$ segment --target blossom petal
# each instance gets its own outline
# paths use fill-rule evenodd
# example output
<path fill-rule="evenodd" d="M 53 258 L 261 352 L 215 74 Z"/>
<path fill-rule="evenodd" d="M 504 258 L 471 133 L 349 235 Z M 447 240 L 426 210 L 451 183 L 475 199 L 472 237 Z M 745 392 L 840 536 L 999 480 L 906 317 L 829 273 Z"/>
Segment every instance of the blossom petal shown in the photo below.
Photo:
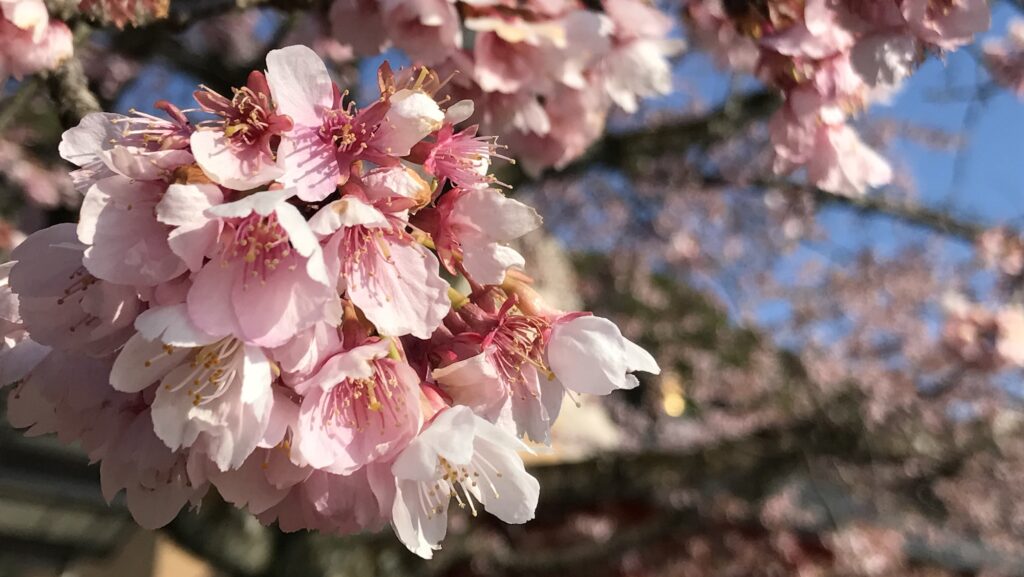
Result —
<path fill-rule="evenodd" d="M 267 71 L 266 78 L 280 114 L 289 115 L 295 124 L 308 127 L 320 127 L 322 111 L 330 108 L 333 102 L 333 85 L 326 66 L 316 53 L 306 46 L 297 45 L 270 51 L 267 56 Z"/>
<path fill-rule="evenodd" d="M 231 148 L 230 141 L 222 131 L 206 130 L 197 130 L 190 138 L 191 149 L 196 161 L 206 174 L 215 182 L 226 187 L 238 190 L 248 190 L 271 182 L 279 177 L 284 171 L 277 166 L 270 152 L 255 147 L 239 152 Z"/>

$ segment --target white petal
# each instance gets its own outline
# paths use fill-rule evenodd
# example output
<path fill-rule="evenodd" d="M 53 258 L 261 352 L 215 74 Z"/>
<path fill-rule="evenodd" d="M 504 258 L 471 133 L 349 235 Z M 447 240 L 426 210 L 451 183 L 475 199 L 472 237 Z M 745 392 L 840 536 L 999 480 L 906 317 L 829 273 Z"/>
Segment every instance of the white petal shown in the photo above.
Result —
<path fill-rule="evenodd" d="M 348 227 L 360 225 L 372 228 L 388 227 L 387 218 L 380 211 L 361 200 L 353 197 L 347 197 L 340 200 L 333 202 L 322 208 L 310 219 L 309 224 L 314 233 L 321 236 L 326 236 L 331 234 L 343 227 Z"/>
<path fill-rule="evenodd" d="M 262 216 L 268 216 L 273 212 L 286 200 L 295 194 L 294 189 L 269 190 L 252 194 L 234 202 L 214 206 L 206 210 L 205 214 L 211 217 L 228 218 L 240 218 L 248 216 L 254 212 Z"/>
<path fill-rule="evenodd" d="M 492 424 L 482 421 L 477 424 L 478 437 L 475 444 L 477 455 L 488 463 L 479 468 L 487 472 L 492 466 L 500 475 L 489 476 L 488 483 L 480 483 L 479 497 L 486 511 L 494 515 L 506 523 L 521 524 L 534 518 L 539 498 L 539 482 L 526 472 L 522 459 L 513 447 L 509 447 L 509 440 L 518 441 Z"/>
<path fill-rule="evenodd" d="M 295 124 L 310 127 L 320 125 L 322 112 L 333 105 L 333 84 L 325 65 L 315 52 L 306 46 L 296 45 L 271 51 L 267 56 L 267 80 L 279 113 L 289 115 Z"/>
<path fill-rule="evenodd" d="M 204 214 L 205 210 L 223 201 L 223 194 L 218 186 L 210 184 L 172 184 L 166 190 L 156 208 L 157 219 L 162 223 L 173 226 L 182 226 L 197 225 L 209 220 Z"/>
<path fill-rule="evenodd" d="M 176 305 L 153 308 L 143 312 L 135 319 L 135 327 L 143 337 L 151 341 L 158 341 L 176 347 L 198 347 L 213 343 L 220 338 L 208 334 L 196 327 L 187 314 L 187 306 L 184 302 Z"/>
<path fill-rule="evenodd" d="M 150 340 L 138 333 L 128 340 L 115 361 L 110 373 L 110 383 L 115 390 L 127 393 L 140 392 L 157 382 L 182 363 L 189 353 L 188 349 L 174 349 L 169 355 L 164 348 L 164 344 L 158 340 Z"/>
<path fill-rule="evenodd" d="M 506 197 L 495 189 L 479 189 L 467 193 L 459 197 L 453 210 L 453 216 L 463 222 L 470 223 L 484 237 L 494 241 L 506 242 L 516 239 L 541 226 L 542 219 L 533 208 L 520 202 Z"/>
<path fill-rule="evenodd" d="M 197 130 L 190 138 L 191 149 L 196 161 L 210 179 L 219 184 L 235 190 L 249 190 L 272 182 L 283 174 L 283 170 L 279 168 L 270 153 L 257 149 L 246 150 L 241 155 L 233 149 L 222 131 L 216 130 Z"/>
<path fill-rule="evenodd" d="M 631 363 L 651 368 L 653 359 L 647 359 L 638 354 L 635 345 L 627 352 L 626 343 L 630 342 L 624 338 L 619 330 L 611 321 L 595 316 L 581 316 L 566 322 L 558 322 L 554 325 L 547 351 L 548 361 L 557 378 L 569 389 L 580 393 L 605 395 L 617 389 L 627 389 L 635 387 L 637 383 L 635 379 L 626 379 Z"/>
<path fill-rule="evenodd" d="M 522 255 L 510 247 L 495 243 L 476 245 L 463 246 L 463 263 L 468 273 L 477 283 L 487 285 L 499 285 L 504 281 L 507 270 L 511 267 L 524 268 L 525 260 Z"/>
<path fill-rule="evenodd" d="M 414 482 L 399 482 L 392 508 L 392 526 L 399 539 L 412 552 L 425 559 L 431 559 L 435 550 L 440 549 L 439 543 L 444 539 L 447 528 L 447 515 L 448 501 L 441 503 L 442 510 L 438 512 L 425 510 L 419 488 Z"/>
<path fill-rule="evenodd" d="M 110 113 L 97 112 L 86 115 L 78 125 L 64 132 L 58 150 L 62 158 L 80 167 L 97 160 L 100 151 L 110 146 L 110 141 L 121 138 L 121 130 L 114 121 L 126 118 L 122 115 Z"/>
<path fill-rule="evenodd" d="M 658 364 L 654 357 L 647 351 L 628 339 L 623 338 L 623 343 L 625 350 L 626 368 L 628 372 L 642 371 L 657 375 L 661 372 Z"/>
<path fill-rule="evenodd" d="M 462 100 L 450 106 L 445 112 L 445 122 L 452 124 L 457 124 L 466 120 L 472 116 L 474 112 L 474 104 L 472 100 L 465 99 L 467 100 Z"/>
<path fill-rule="evenodd" d="M 242 388 L 241 401 L 247 404 L 265 404 L 272 403 L 273 395 L 271 384 L 273 379 L 271 368 L 269 362 L 258 347 L 245 346 L 241 384 Z"/>

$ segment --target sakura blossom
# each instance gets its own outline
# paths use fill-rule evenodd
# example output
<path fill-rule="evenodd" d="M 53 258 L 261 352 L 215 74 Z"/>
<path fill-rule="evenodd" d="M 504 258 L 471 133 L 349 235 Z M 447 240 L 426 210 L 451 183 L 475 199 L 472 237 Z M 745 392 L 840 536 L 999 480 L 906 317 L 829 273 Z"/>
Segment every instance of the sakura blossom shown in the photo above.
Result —
<path fill-rule="evenodd" d="M 805 2 L 769 2 L 762 8 L 715 0 L 697 0 L 685 8 L 693 35 L 704 48 L 714 51 L 721 66 L 743 72 L 750 72 L 782 91 L 787 104 L 776 116 L 772 128 L 776 173 L 787 174 L 805 168 L 808 182 L 826 191 L 844 195 L 860 195 L 891 183 L 894 174 L 889 162 L 862 139 L 850 124 L 851 119 L 875 102 L 886 102 L 930 52 L 943 53 L 959 48 L 990 28 L 990 5 L 984 0 L 906 0 L 902 1 L 812 0 Z M 1012 83 L 1012 41 L 1006 46 L 991 45 L 987 57 L 990 67 L 1004 71 L 1002 82 Z"/>
<path fill-rule="evenodd" d="M 61 21 L 51 20 L 43 0 L 3 0 L 0 4 L 0 82 L 4 81 L 10 76 L 20 79 L 26 75 L 56 68 L 62 61 L 71 56 L 73 50 L 71 30 Z"/>
<path fill-rule="evenodd" d="M 183 110 L 160 101 L 157 113 L 91 114 L 65 133 L 59 152 L 77 167 L 72 175 L 84 197 L 79 222 L 42 229 L 24 240 L 0 269 L 0 377 L 10 390 L 11 422 L 33 434 L 55 433 L 65 442 L 78 442 L 99 465 L 106 499 L 125 491 L 127 507 L 141 527 L 158 528 L 214 488 L 225 500 L 286 531 L 307 530 L 344 534 L 390 525 L 400 541 L 416 554 L 429 559 L 443 541 L 450 502 L 520 525 L 534 518 L 540 486 L 523 464 L 524 440 L 548 444 L 565 395 L 604 395 L 639 385 L 634 372 L 659 373 L 656 360 L 622 335 L 612 322 L 585 312 L 564 312 L 542 302 L 525 274 L 526 258 L 507 244 L 542 225 L 537 211 L 500 190 L 490 164 L 505 157 L 496 139 L 465 123 L 474 105 L 441 96 L 439 75 L 428 68 L 379 72 L 381 95 L 360 109 L 332 81 L 323 62 L 308 47 L 292 46 L 269 53 L 266 71 L 253 71 L 229 98 L 203 86 L 193 94 L 198 108 Z M 434 26 L 432 12 L 423 12 L 415 26 Z"/>
<path fill-rule="evenodd" d="M 200 130 L 193 133 L 189 142 L 198 162 L 217 184 L 245 191 L 270 182 L 281 174 L 275 163 L 271 147 L 271 139 L 292 128 L 289 118 L 277 114 L 271 107 L 270 89 L 265 76 L 256 70 L 250 75 L 247 85 L 237 90 L 230 100 L 208 89 L 197 92 L 194 96 L 204 110 L 224 119 L 208 130 Z"/>
<path fill-rule="evenodd" d="M 989 72 L 998 83 L 1010 89 L 1020 97 L 1024 95 L 1024 19 L 1017 19 L 1011 21 L 1007 34 L 1004 38 L 989 40 L 983 47 L 985 64 Z"/>
<path fill-rule="evenodd" d="M 528 169 L 535 171 L 564 164 L 579 157 L 601 132 L 590 127 L 603 124 L 612 107 L 635 113 L 642 100 L 667 94 L 673 90 L 669 60 L 681 52 L 685 44 L 673 36 L 671 19 L 642 0 L 615 0 L 588 5 L 574 0 L 562 2 L 529 2 L 428 0 L 412 2 L 388 0 L 334 0 L 330 12 L 334 39 L 352 48 L 356 55 L 372 55 L 393 47 L 401 50 L 416 63 L 435 67 L 445 75 L 456 73 L 442 90 L 456 99 L 470 98 L 477 104 L 474 118 L 484 133 L 503 135 L 513 155 L 529 159 Z M 558 107 L 557 102 L 567 97 L 575 103 L 585 100 L 586 106 Z"/>

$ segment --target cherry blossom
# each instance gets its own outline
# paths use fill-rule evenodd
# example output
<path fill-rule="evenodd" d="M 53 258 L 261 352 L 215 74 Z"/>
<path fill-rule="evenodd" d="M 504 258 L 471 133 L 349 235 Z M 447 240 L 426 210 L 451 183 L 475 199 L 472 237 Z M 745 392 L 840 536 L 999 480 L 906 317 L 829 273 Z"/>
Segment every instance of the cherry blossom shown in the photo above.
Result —
<path fill-rule="evenodd" d="M 441 96 L 437 72 L 419 67 L 393 73 L 386 64 L 379 71 L 381 95 L 368 106 L 358 110 L 328 77 L 325 65 L 306 47 L 290 47 L 269 53 L 266 74 L 255 70 L 230 99 L 203 88 L 194 94 L 200 109 L 184 111 L 160 101 L 161 115 L 92 113 L 63 135 L 59 153 L 77 167 L 72 175 L 84 198 L 78 224 L 60 224 L 32 234 L 12 252 L 13 263 L 0 266 L 0 384 L 13 385 L 8 401 L 11 423 L 31 434 L 56 434 L 63 442 L 79 443 L 100 467 L 104 496 L 112 501 L 121 491 L 135 520 L 147 529 L 163 526 L 213 487 L 226 501 L 285 531 L 313 530 L 342 535 L 391 525 L 401 542 L 424 558 L 441 545 L 451 498 L 475 511 L 479 506 L 507 523 L 529 522 L 538 504 L 539 483 L 527 473 L 519 452 L 528 450 L 519 437 L 546 444 L 566 393 L 604 394 L 638 385 L 633 371 L 659 372 L 657 363 L 608 321 L 585 313 L 564 313 L 546 305 L 529 285 L 524 257 L 506 244 L 541 226 L 537 211 L 493 188 L 492 160 L 502 158 L 496 138 L 478 135 L 478 125 L 455 131 L 473 112 L 474 104 Z M 407 23 L 423 33 L 443 31 L 448 3 L 421 5 Z M 577 33 L 602 35 L 603 18 L 577 14 Z M 558 63 L 562 83 L 581 80 L 581 60 Z M 470 286 L 468 295 L 455 290 L 456 278 Z M 541 51 L 570 49 L 557 41 Z"/>
<path fill-rule="evenodd" d="M 716 52 L 720 65 L 749 72 L 751 48 L 758 54 L 754 72 L 769 85 L 782 89 L 787 103 L 772 121 L 772 141 L 776 155 L 775 172 L 788 173 L 804 167 L 809 182 L 824 190 L 845 195 L 858 195 L 890 183 L 894 173 L 885 158 L 865 144 L 849 123 L 849 119 L 875 102 L 886 101 L 930 52 L 950 51 L 966 44 L 990 26 L 990 8 L 985 0 L 873 0 L 869 2 L 849 0 L 817 0 L 746 10 L 718 0 L 701 0 L 687 4 L 691 32 L 702 46 Z M 990 64 L 1010 71 L 1009 59 L 994 48 Z"/>
<path fill-rule="evenodd" d="M 424 558 L 431 558 L 446 533 L 448 508 L 452 499 L 476 513 L 476 501 L 485 510 L 507 523 L 522 524 L 533 518 L 539 494 L 539 483 L 527 473 L 518 452 L 528 450 L 523 443 L 508 433 L 475 415 L 467 407 L 453 407 L 438 414 L 431 423 L 395 460 L 391 470 L 395 478 L 394 499 L 391 512 L 391 523 L 397 535 L 410 550 Z"/>
<path fill-rule="evenodd" d="M 64 23 L 50 20 L 44 0 L 3 0 L 0 4 L 0 83 L 10 75 L 19 79 L 28 74 L 56 68 L 62 61 L 71 56 L 73 49 L 71 32 Z"/>
<path fill-rule="evenodd" d="M 1024 19 L 1015 19 L 1009 25 L 1009 29 L 1005 38 L 987 41 L 984 46 L 984 61 L 989 72 L 997 82 L 1015 92 L 1019 97 L 1024 96 Z"/>
<path fill-rule="evenodd" d="M 245 87 L 237 89 L 230 100 L 209 89 L 197 91 L 195 97 L 204 111 L 214 114 L 223 119 L 208 130 L 199 130 L 192 134 L 190 143 L 197 162 L 214 181 L 225 186 L 245 191 L 270 182 L 282 174 L 275 162 L 271 148 L 271 140 L 292 128 L 290 119 L 277 113 L 272 103 L 269 86 L 264 75 L 257 71 L 251 74 Z"/>
<path fill-rule="evenodd" d="M 669 58 L 681 51 L 682 43 L 672 37 L 672 23 L 665 15 L 641 0 L 613 0 L 587 6 L 577 1 L 530 2 L 427 0 L 334 0 L 330 12 L 333 36 L 361 55 L 372 55 L 392 47 L 401 49 L 414 63 L 438 67 L 444 77 L 454 74 L 441 90 L 456 98 L 471 98 L 477 105 L 475 120 L 484 132 L 504 135 L 513 155 L 531 157 L 530 168 L 537 170 L 576 159 L 597 137 L 609 111 L 614 105 L 633 113 L 641 100 L 669 93 L 672 87 Z M 555 102 L 567 98 L 587 104 L 545 110 L 544 102 Z M 560 116 L 555 131 L 549 116 Z"/>

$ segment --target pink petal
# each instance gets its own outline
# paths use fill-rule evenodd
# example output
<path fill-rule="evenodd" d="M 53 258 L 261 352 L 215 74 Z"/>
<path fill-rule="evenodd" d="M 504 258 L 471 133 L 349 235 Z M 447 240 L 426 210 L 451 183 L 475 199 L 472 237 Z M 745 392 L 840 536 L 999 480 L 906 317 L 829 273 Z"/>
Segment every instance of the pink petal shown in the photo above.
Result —
<path fill-rule="evenodd" d="M 284 171 L 279 180 L 287 187 L 297 189 L 299 198 L 308 202 L 319 202 L 335 191 L 342 175 L 336 157 L 336 151 L 333 145 L 323 142 L 315 131 L 296 131 L 283 138 L 277 152 L 278 158 L 278 166 Z"/>
<path fill-rule="evenodd" d="M 326 67 L 322 60 L 308 47 L 296 45 L 270 51 L 267 56 L 267 81 L 280 113 L 290 116 L 296 125 L 319 128 L 323 112 L 333 105 L 333 85 Z"/>
<path fill-rule="evenodd" d="M 283 172 L 275 163 L 274 159 L 269 152 L 255 147 L 240 152 L 233 149 L 222 131 L 200 130 L 193 133 L 190 140 L 192 152 L 197 163 L 212 180 L 223 186 L 238 190 L 249 190 L 271 182 L 280 176 Z"/>
<path fill-rule="evenodd" d="M 368 269 L 360 268 L 354 278 L 345 278 L 349 297 L 383 335 L 398 336 L 409 334 L 427 340 L 440 324 L 450 307 L 448 295 L 448 285 L 439 275 L 439 263 L 433 253 L 418 244 L 390 243 L 390 261 L 382 258 L 373 267 L 374 273 L 371 277 Z"/>

